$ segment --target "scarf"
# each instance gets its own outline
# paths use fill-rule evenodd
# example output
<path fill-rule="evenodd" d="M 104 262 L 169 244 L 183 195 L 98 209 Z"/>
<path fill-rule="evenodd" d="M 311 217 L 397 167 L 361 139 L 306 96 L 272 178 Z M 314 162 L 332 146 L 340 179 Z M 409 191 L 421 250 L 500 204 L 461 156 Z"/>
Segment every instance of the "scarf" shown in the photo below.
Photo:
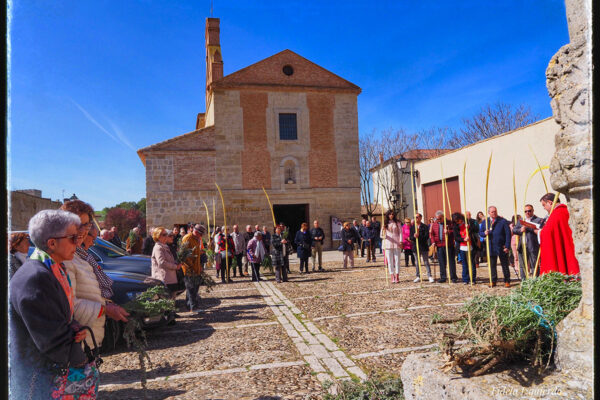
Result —
<path fill-rule="evenodd" d="M 42 250 L 36 248 L 30 257 L 30 259 L 42 262 L 53 274 L 60 284 L 69 303 L 70 311 L 70 319 L 72 322 L 74 309 L 73 303 L 74 299 L 73 288 L 72 290 L 70 279 L 62 263 L 57 263 L 52 259 L 50 255 Z"/>
<path fill-rule="evenodd" d="M 102 297 L 106 299 L 110 299 L 113 295 L 112 286 L 113 282 L 104 272 L 99 264 L 95 260 L 91 254 L 82 247 L 76 247 L 76 254 L 81 258 L 86 261 L 90 264 L 98 282 Z"/>
<path fill-rule="evenodd" d="M 265 249 L 263 244 L 262 241 L 257 240 L 257 244 L 255 252 L 256 259 L 262 261 L 264 257 L 265 253 Z"/>

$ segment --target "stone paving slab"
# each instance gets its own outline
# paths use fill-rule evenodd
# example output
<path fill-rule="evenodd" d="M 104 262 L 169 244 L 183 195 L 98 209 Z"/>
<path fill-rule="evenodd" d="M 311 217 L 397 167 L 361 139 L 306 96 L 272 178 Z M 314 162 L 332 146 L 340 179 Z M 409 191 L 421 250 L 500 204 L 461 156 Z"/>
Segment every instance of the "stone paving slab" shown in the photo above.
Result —
<path fill-rule="evenodd" d="M 210 332 L 193 332 L 189 334 L 176 333 L 170 336 L 148 336 L 148 353 L 154 366 L 150 369 L 149 378 L 184 373 L 224 369 L 250 365 L 298 360 L 302 358 L 279 324 L 272 326 L 258 326 L 228 330 L 214 330 Z M 104 362 L 102 366 L 102 383 L 109 383 L 119 380 L 138 380 L 140 376 L 138 369 L 139 363 L 136 356 L 123 357 L 128 353 L 124 352 L 103 356 Z"/>
<path fill-rule="evenodd" d="M 327 319 L 318 322 L 319 327 L 334 341 L 350 355 L 355 355 L 368 352 L 374 352 L 386 349 L 391 349 L 429 344 L 436 341 L 438 332 L 430 324 L 431 316 L 434 312 L 432 311 L 428 314 L 423 314 L 418 311 L 413 311 L 409 316 L 397 317 L 392 314 L 381 314 L 352 318 L 349 324 L 349 318 Z"/>
<path fill-rule="evenodd" d="M 294 272 L 289 283 L 275 284 L 272 275 L 266 275 L 266 281 L 254 284 L 247 278 L 235 278 L 236 283 L 216 286 L 210 293 L 201 292 L 201 307 L 204 311 L 199 314 L 180 313 L 176 325 L 157 329 L 148 333 L 149 353 L 154 366 L 149 371 L 148 399 L 269 399 L 273 398 L 298 399 L 322 398 L 322 382 L 353 377 L 364 379 L 370 370 L 398 374 L 406 356 L 411 353 L 429 352 L 435 349 L 436 331 L 429 323 L 434 312 L 446 317 L 456 316 L 457 306 L 474 294 L 482 292 L 509 293 L 505 288 L 488 289 L 482 285 L 472 288 L 462 285 L 414 284 L 414 268 L 401 269 L 401 283 L 387 286 L 382 267 L 365 266 L 364 260 L 356 260 L 357 268 L 342 270 L 339 263 L 324 263 L 328 272 L 303 275 Z M 143 398 L 140 387 L 137 356 L 125 349 L 103 356 L 100 399 Z M 487 270 L 479 269 L 478 274 L 485 277 Z M 110 386 L 110 382 L 122 384 Z"/>
<path fill-rule="evenodd" d="M 225 399 L 230 400 L 281 399 L 300 400 L 321 399 L 321 384 L 317 378 L 311 374 L 308 366 L 303 365 L 299 366 L 287 366 L 276 368 L 253 370 L 235 371 L 228 374 L 200 377 L 181 380 L 165 380 L 149 382 L 147 393 L 148 397 L 144 397 L 144 393 L 139 383 L 116 387 L 101 388 L 99 395 L 100 400 L 146 399 L 151 400 L 173 400 L 177 399 L 188 400 L 210 400 Z"/>

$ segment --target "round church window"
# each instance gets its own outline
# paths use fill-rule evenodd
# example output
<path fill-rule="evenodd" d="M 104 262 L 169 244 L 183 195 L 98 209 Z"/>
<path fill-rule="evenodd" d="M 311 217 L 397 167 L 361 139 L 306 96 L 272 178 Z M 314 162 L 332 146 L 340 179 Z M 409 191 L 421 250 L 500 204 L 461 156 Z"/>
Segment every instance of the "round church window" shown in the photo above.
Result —
<path fill-rule="evenodd" d="M 294 70 L 292 66 L 290 65 L 285 65 L 283 68 L 283 73 L 288 76 L 291 76 L 294 72 Z"/>

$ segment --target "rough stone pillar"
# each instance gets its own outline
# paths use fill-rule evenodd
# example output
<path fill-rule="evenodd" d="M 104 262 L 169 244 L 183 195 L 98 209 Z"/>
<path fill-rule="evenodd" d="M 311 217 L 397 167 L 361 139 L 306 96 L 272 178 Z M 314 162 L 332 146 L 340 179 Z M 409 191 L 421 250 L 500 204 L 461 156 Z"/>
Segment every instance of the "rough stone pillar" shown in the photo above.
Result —
<path fill-rule="evenodd" d="M 561 128 L 555 137 L 556 152 L 550 164 L 551 182 L 553 189 L 565 194 L 570 212 L 570 224 L 573 231 L 576 255 L 580 265 L 583 290 L 583 297 L 579 306 L 559 324 L 556 360 L 559 368 L 589 379 L 587 384 L 591 385 L 593 377 L 593 285 L 592 153 L 591 141 L 592 137 L 592 101 L 591 12 L 592 0 L 565 0 L 570 43 L 562 47 L 551 59 L 546 72 L 547 82 L 554 118 Z"/>

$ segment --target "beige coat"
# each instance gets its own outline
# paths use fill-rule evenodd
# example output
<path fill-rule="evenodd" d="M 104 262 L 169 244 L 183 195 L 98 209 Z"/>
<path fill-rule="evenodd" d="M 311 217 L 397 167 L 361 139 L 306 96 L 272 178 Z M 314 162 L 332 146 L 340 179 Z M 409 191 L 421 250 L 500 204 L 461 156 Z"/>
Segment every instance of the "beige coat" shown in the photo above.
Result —
<path fill-rule="evenodd" d="M 177 264 L 168 246 L 160 242 L 156 242 L 153 248 L 151 259 L 151 276 L 156 279 L 160 280 L 166 284 L 172 284 L 177 283 L 177 274 L 176 276 Z"/>
<path fill-rule="evenodd" d="M 98 318 L 101 308 L 106 303 L 104 298 L 102 298 L 100 288 L 92 266 L 86 261 L 75 254 L 73 260 L 65 261 L 64 264 L 67 270 L 74 294 L 74 319 L 82 325 L 90 327 L 94 334 L 98 347 L 102 344 L 104 333 L 105 315 L 104 313 Z M 93 342 L 89 333 L 85 340 L 88 345 L 93 349 Z"/>

